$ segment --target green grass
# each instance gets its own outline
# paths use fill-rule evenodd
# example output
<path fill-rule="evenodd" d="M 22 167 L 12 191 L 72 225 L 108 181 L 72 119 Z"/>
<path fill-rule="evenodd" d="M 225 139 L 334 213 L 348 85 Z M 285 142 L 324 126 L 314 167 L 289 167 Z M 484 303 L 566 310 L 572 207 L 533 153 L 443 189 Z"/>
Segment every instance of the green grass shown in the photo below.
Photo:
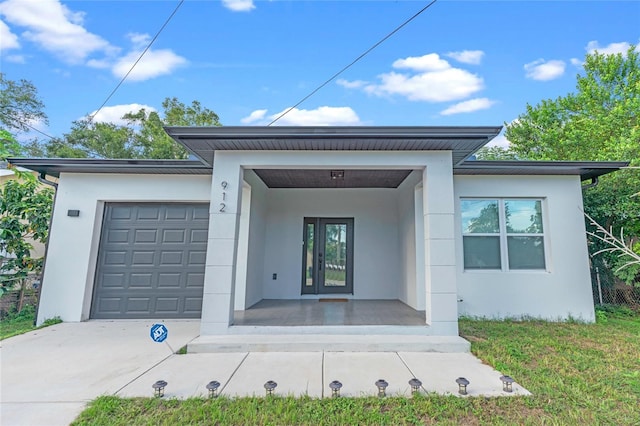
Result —
<path fill-rule="evenodd" d="M 618 312 L 600 311 L 598 324 L 564 323 L 550 323 L 539 321 L 484 321 L 464 319 L 460 321 L 461 334 L 472 342 L 472 351 L 485 362 L 514 378 L 533 393 L 532 397 L 486 398 L 464 398 L 430 395 L 414 398 L 344 398 L 336 399 L 286 398 L 190 399 L 186 400 L 142 398 L 128 399 L 106 396 L 96 399 L 75 421 L 75 425 L 159 425 L 192 424 L 271 425 L 296 424 L 312 425 L 375 424 L 423 424 L 570 425 L 640 425 L 640 317 Z"/>
<path fill-rule="evenodd" d="M 5 318 L 0 321 L 0 340 L 8 338 L 41 328 L 56 324 L 63 321 L 58 317 L 45 320 L 41 326 L 37 327 L 34 326 L 35 314 L 35 308 L 30 305 L 26 305 L 20 313 L 12 312 Z"/>

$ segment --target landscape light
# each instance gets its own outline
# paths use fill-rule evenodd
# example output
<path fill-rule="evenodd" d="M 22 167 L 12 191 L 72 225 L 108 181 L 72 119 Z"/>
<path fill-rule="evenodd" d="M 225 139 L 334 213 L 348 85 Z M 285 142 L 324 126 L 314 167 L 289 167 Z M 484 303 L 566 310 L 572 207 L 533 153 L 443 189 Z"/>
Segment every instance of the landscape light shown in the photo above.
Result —
<path fill-rule="evenodd" d="M 209 398 L 216 398 L 218 395 L 217 391 L 221 384 L 217 381 L 210 381 L 206 386 L 206 388 L 209 392 Z"/>
<path fill-rule="evenodd" d="M 342 383 L 336 380 L 333 380 L 329 385 L 330 388 L 332 392 L 332 397 L 336 398 L 340 396 L 340 390 L 343 385 L 342 384 Z"/>
<path fill-rule="evenodd" d="M 463 377 L 460 377 L 456 379 L 456 383 L 458 384 L 459 388 L 458 390 L 459 394 L 463 395 L 467 395 L 467 386 L 471 383 L 467 379 Z"/>
<path fill-rule="evenodd" d="M 514 380 L 511 376 L 504 375 L 500 377 L 500 379 L 503 385 L 503 391 L 511 393 L 513 390 L 513 386 Z"/>
<path fill-rule="evenodd" d="M 410 379 L 409 382 L 408 382 L 411 387 L 412 393 L 416 393 L 419 392 L 421 385 L 422 387 L 422 382 L 418 379 L 414 377 L 415 378 Z"/>
<path fill-rule="evenodd" d="M 384 379 L 380 379 L 375 382 L 375 384 L 378 390 L 378 396 L 381 397 L 385 397 L 386 395 L 386 389 L 388 386 L 388 381 L 387 383 Z"/>
<path fill-rule="evenodd" d="M 158 380 L 151 386 L 154 390 L 154 396 L 157 397 L 163 397 L 164 395 L 164 390 L 168 383 L 166 381 L 162 380 Z"/>
<path fill-rule="evenodd" d="M 268 396 L 272 395 L 274 391 L 277 386 L 277 384 L 275 381 L 269 380 L 264 385 L 264 387 L 266 391 L 266 395 Z"/>

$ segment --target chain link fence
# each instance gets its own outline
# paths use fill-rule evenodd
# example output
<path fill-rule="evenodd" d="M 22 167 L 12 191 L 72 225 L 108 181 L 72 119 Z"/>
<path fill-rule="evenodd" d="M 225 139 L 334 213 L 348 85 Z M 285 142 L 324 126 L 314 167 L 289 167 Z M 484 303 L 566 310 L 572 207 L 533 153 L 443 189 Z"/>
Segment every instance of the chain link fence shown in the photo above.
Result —
<path fill-rule="evenodd" d="M 640 282 L 630 285 L 620 280 L 615 278 L 612 271 L 599 259 L 592 259 L 591 266 L 591 277 L 594 303 L 597 305 L 610 305 L 625 306 L 635 310 L 640 310 Z"/>

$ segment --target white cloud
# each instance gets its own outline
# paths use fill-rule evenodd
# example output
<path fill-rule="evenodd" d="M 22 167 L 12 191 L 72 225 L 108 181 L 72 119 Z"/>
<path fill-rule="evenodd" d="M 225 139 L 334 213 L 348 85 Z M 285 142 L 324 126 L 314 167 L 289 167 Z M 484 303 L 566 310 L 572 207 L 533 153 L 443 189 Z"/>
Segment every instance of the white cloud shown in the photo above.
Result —
<path fill-rule="evenodd" d="M 241 119 L 241 123 L 246 124 L 254 123 L 254 122 L 262 120 L 265 116 L 268 110 L 266 109 L 260 109 L 254 111 L 248 116 Z"/>
<path fill-rule="evenodd" d="M 440 58 L 438 54 L 434 53 L 430 54 L 427 54 L 420 57 L 409 57 L 397 60 L 391 65 L 395 68 L 404 69 L 409 69 L 417 71 L 439 71 L 451 68 L 450 64 L 445 60 Z"/>
<path fill-rule="evenodd" d="M 94 122 L 102 122 L 111 123 L 119 125 L 123 125 L 127 122 L 121 118 L 130 111 L 135 113 L 144 108 L 148 112 L 156 111 L 156 109 L 150 106 L 136 103 L 126 104 L 103 107 L 97 115 L 93 119 Z M 97 111 L 93 111 L 89 116 L 93 115 Z"/>
<path fill-rule="evenodd" d="M 127 78 L 128 81 L 140 81 L 147 80 L 162 75 L 169 74 L 178 67 L 186 64 L 187 60 L 168 49 L 161 49 L 157 50 L 149 49 L 136 65 Z M 150 39 L 147 34 L 142 34 L 132 33 L 128 35 L 133 45 L 133 49 L 123 57 L 118 58 L 112 66 L 112 72 L 115 76 L 120 78 L 124 77 L 141 54 Z M 89 61 L 88 65 L 98 68 L 102 67 L 109 66 L 109 62 L 101 61 Z"/>
<path fill-rule="evenodd" d="M 577 58 L 571 58 L 570 61 L 571 64 L 577 67 L 579 67 L 583 66 L 584 62 L 581 60 Z"/>
<path fill-rule="evenodd" d="M 5 58 L 6 61 L 14 63 L 25 64 L 26 62 L 26 57 L 23 55 L 7 55 Z"/>
<path fill-rule="evenodd" d="M 565 62 L 560 60 L 552 60 L 546 61 L 544 59 L 540 59 L 524 65 L 526 73 L 526 77 L 532 79 L 542 81 L 548 81 L 562 76 L 565 70 Z"/>
<path fill-rule="evenodd" d="M 600 46 L 598 41 L 590 41 L 585 48 L 590 55 L 596 51 L 601 54 L 614 54 L 621 53 L 625 56 L 630 46 L 630 43 L 626 42 L 611 43 L 605 46 Z"/>
<path fill-rule="evenodd" d="M 60 57 L 63 61 L 74 64 L 81 63 L 90 55 L 96 53 L 112 53 L 117 50 L 101 37 L 91 33 L 82 26 L 84 14 L 80 12 L 73 12 L 58 0 L 7 0 L 0 4 L 0 12 L 10 24 L 27 28 L 21 35 L 26 39 L 35 43 L 44 49 Z"/>
<path fill-rule="evenodd" d="M 343 79 L 339 79 L 335 82 L 339 85 L 344 87 L 348 89 L 356 89 L 361 88 L 367 85 L 369 83 L 367 82 L 362 80 L 358 80 L 350 81 Z"/>
<path fill-rule="evenodd" d="M 360 81 L 347 83 L 355 87 L 359 87 L 367 93 L 378 96 L 388 96 L 399 95 L 413 101 L 442 102 L 464 99 L 484 88 L 483 78 L 464 69 L 452 67 L 447 61 L 441 58 L 438 54 L 433 53 L 417 57 L 409 57 L 396 60 L 393 64 L 393 68 L 407 70 L 402 72 L 393 71 L 379 75 L 380 82 L 361 85 Z"/>
<path fill-rule="evenodd" d="M 307 110 L 295 108 L 278 120 L 274 125 L 287 126 L 348 126 L 361 125 L 361 121 L 355 111 L 349 107 L 340 107 L 322 106 L 312 110 Z M 264 125 L 268 124 L 290 108 L 287 108 L 280 112 L 267 117 L 268 120 L 261 121 L 266 114 L 266 110 L 257 110 L 253 112 L 247 117 L 240 120 L 244 123 L 252 122 L 257 125 Z"/>
<path fill-rule="evenodd" d="M 458 103 L 447 108 L 440 113 L 442 115 L 450 115 L 462 113 L 467 113 L 487 109 L 496 103 L 496 102 L 487 98 L 476 98 L 472 99 Z"/>
<path fill-rule="evenodd" d="M 480 64 L 482 59 L 484 55 L 484 52 L 480 50 L 462 50 L 464 51 L 450 52 L 445 55 L 450 57 L 457 61 L 464 63 L 476 65 Z"/>
<path fill-rule="evenodd" d="M 222 0 L 222 5 L 232 11 L 241 12 L 245 12 L 253 10 L 255 7 L 253 0 Z"/>
<path fill-rule="evenodd" d="M 7 24 L 0 19 L 0 51 L 19 48 L 20 46 L 17 35 L 13 34 Z"/>
<path fill-rule="evenodd" d="M 504 136 L 504 132 L 502 132 L 488 143 L 485 147 L 494 147 L 496 146 L 502 148 L 508 148 L 510 145 L 510 141 Z"/>

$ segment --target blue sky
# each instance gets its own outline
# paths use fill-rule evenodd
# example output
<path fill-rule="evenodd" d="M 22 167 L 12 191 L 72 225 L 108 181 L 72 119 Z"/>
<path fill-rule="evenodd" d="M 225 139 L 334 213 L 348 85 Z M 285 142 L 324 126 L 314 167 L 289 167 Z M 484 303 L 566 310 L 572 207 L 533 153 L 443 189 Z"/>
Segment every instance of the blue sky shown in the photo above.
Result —
<path fill-rule="evenodd" d="M 500 125 L 514 119 L 530 104 L 572 92 L 586 52 L 619 52 L 640 41 L 640 2 L 544 1 L 439 1 L 328 85 L 278 122 L 287 125 Z M 187 104 L 196 99 L 219 115 L 223 125 L 265 125 L 426 5 L 423 1 L 315 1 L 187 0 L 96 119 L 115 122 L 125 112 L 143 107 L 160 109 L 164 97 L 176 97 Z M 32 123 L 36 128 L 57 137 L 70 130 L 71 122 L 97 110 L 179 2 L 175 1 L 104 1 L 0 0 L 0 69 L 10 80 L 27 79 L 36 85 L 49 117 L 49 125 Z"/>

